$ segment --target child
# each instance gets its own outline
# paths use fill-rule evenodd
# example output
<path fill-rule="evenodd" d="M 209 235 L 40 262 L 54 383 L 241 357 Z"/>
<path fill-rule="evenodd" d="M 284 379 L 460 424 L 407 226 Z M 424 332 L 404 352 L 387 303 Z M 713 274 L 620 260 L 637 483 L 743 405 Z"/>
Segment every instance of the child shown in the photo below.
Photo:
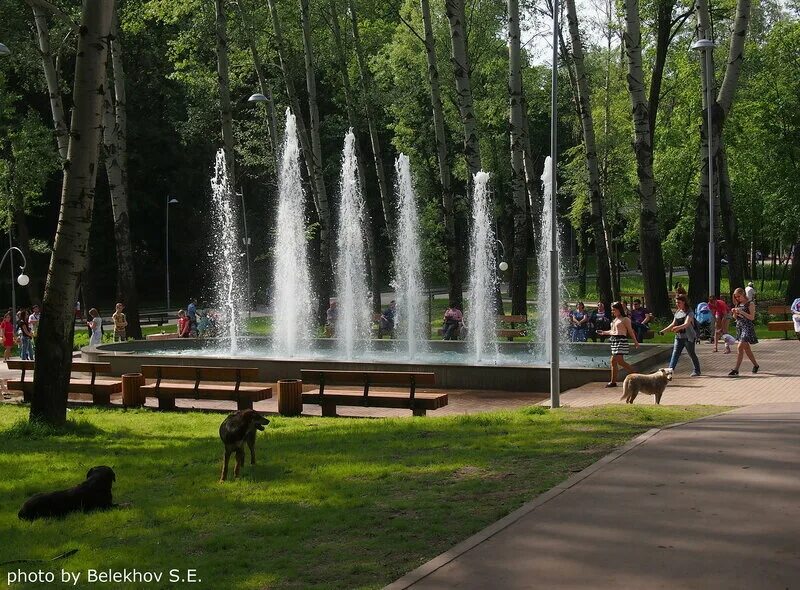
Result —
<path fill-rule="evenodd" d="M 731 354 L 731 345 L 736 344 L 736 339 L 731 335 L 727 333 L 722 333 L 717 339 L 724 341 L 725 347 L 724 354 Z"/>

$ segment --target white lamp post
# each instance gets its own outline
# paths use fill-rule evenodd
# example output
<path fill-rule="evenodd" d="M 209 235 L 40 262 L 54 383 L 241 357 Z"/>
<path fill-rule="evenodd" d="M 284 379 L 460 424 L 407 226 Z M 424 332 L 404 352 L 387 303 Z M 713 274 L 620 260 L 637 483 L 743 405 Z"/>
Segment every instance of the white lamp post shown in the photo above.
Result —
<path fill-rule="evenodd" d="M 559 0 L 553 0 L 552 5 L 553 15 L 552 63 L 551 80 L 551 143 L 550 147 L 551 165 L 551 219 L 550 252 L 550 311 L 550 387 L 551 407 L 557 409 L 560 405 L 559 340 L 559 295 L 558 278 L 559 274 L 557 216 L 556 200 L 557 190 L 557 150 L 558 146 L 557 121 L 558 64 Z"/>
<path fill-rule="evenodd" d="M 251 242 L 248 232 L 245 202 L 243 192 L 238 193 L 238 195 L 241 199 L 244 235 L 242 239 L 243 244 L 245 247 L 247 270 L 247 304 L 248 320 L 251 316 L 252 299 L 251 284 L 250 246 Z"/>
<path fill-rule="evenodd" d="M 715 266 L 716 260 L 714 232 L 715 221 L 714 214 L 714 195 L 713 150 L 712 115 L 712 107 L 714 103 L 713 88 L 712 55 L 715 44 L 711 39 L 698 39 L 691 47 L 696 50 L 704 53 L 705 65 L 705 74 L 707 122 L 708 157 L 708 188 L 709 210 L 708 278 L 708 296 L 716 294 Z"/>
<path fill-rule="evenodd" d="M 166 302 L 167 312 L 169 313 L 171 309 L 170 298 L 170 282 L 169 259 L 169 213 L 170 205 L 178 204 L 178 200 L 174 198 L 170 199 L 167 195 L 166 202 L 166 219 L 165 223 L 166 229 L 165 251 L 166 273 Z"/>

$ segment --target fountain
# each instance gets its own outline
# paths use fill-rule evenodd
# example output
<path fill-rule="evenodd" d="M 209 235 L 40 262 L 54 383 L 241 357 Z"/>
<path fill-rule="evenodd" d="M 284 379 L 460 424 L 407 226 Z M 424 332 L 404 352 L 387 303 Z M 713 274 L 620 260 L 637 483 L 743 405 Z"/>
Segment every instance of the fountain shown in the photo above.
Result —
<path fill-rule="evenodd" d="M 414 359 L 422 349 L 429 336 L 423 293 L 424 289 L 420 256 L 421 252 L 416 194 L 413 187 L 409 157 L 401 153 L 395 161 L 396 180 L 395 187 L 397 198 L 397 240 L 395 248 L 394 278 L 392 285 L 396 293 L 397 306 L 395 320 L 399 337 L 406 342 L 408 359 Z"/>
<path fill-rule="evenodd" d="M 300 156 L 295 117 L 287 107 L 284 139 L 282 147 L 279 175 L 279 190 L 274 253 L 274 266 L 272 296 L 273 324 L 272 345 L 276 353 L 292 358 L 300 352 L 308 349 L 311 343 L 313 322 L 312 289 L 309 270 L 305 221 L 305 195 L 302 181 Z"/>
<path fill-rule="evenodd" d="M 474 186 L 469 266 L 470 272 L 470 281 L 469 304 L 465 314 L 465 321 L 468 331 L 468 338 L 476 362 L 494 359 L 498 356 L 499 349 L 495 334 L 496 326 L 496 289 L 497 281 L 495 255 L 495 236 L 493 230 L 493 222 L 490 209 L 489 174 L 481 170 L 474 177 Z"/>
<path fill-rule="evenodd" d="M 351 128 L 345 138 L 340 181 L 340 192 L 341 196 L 337 242 L 336 282 L 337 304 L 338 311 L 336 325 L 336 334 L 339 344 L 339 350 L 345 359 L 352 360 L 357 352 L 363 353 L 368 349 L 371 325 L 371 297 L 367 283 L 366 256 L 364 244 L 364 229 L 365 219 L 364 204 L 358 174 L 354 134 Z"/>
<path fill-rule="evenodd" d="M 217 305 L 221 306 L 224 338 L 229 341 L 230 353 L 237 353 L 239 349 L 240 312 L 244 299 L 242 295 L 241 282 L 243 275 L 240 262 L 239 241 L 239 233 L 235 209 L 234 190 L 228 182 L 224 149 L 220 148 L 216 155 L 214 176 L 211 181 L 213 205 L 217 215 L 214 220 L 214 240 L 215 248 L 214 255 L 216 274 L 215 289 Z"/>
<path fill-rule="evenodd" d="M 536 341 L 544 344 L 545 357 L 537 359 L 543 361 L 550 359 L 550 323 L 547 319 L 550 312 L 550 247 L 549 243 L 552 226 L 552 207 L 556 207 L 556 200 L 552 194 L 552 186 L 550 156 L 545 159 L 544 172 L 541 178 L 543 183 L 543 209 L 541 217 L 541 229 L 539 233 L 542 239 L 538 253 L 538 272 L 537 283 L 538 287 L 537 306 L 539 313 L 536 325 Z M 564 280 L 564 273 L 560 257 L 558 272 L 558 291 L 560 300 L 565 301 L 567 296 Z M 561 230 L 560 226 L 556 228 L 559 245 L 561 242 Z"/>

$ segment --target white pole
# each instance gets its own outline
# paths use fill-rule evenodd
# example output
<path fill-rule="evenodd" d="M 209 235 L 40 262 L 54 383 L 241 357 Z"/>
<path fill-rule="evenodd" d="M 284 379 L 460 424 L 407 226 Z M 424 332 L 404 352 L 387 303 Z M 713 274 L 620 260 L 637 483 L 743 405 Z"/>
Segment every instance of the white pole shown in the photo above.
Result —
<path fill-rule="evenodd" d="M 169 313 L 171 309 L 170 302 L 170 289 L 169 256 L 169 217 L 170 199 L 168 194 L 165 201 L 166 207 L 166 231 L 165 250 L 166 272 L 166 303 L 167 313 Z"/>
<path fill-rule="evenodd" d="M 557 409 L 560 405 L 559 343 L 559 295 L 558 274 L 559 262 L 558 257 L 557 206 L 557 149 L 558 145 L 557 128 L 558 52 L 558 24 L 559 0 L 553 0 L 553 44 L 551 96 L 551 222 L 550 249 L 550 372 L 550 385 L 551 407 Z"/>
<path fill-rule="evenodd" d="M 708 167 L 709 229 L 708 268 L 709 275 L 708 280 L 708 296 L 716 295 L 715 265 L 716 259 L 714 232 L 715 225 L 714 208 L 714 191 L 713 140 L 712 122 L 713 88 L 712 55 L 713 45 L 705 48 L 706 72 L 707 113 L 708 143 Z"/>

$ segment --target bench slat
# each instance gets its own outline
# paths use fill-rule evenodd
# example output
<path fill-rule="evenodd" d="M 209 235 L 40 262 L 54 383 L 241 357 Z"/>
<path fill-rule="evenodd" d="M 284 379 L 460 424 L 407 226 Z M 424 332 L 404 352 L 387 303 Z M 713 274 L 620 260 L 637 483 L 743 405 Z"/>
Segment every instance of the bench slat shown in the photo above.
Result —
<path fill-rule="evenodd" d="M 768 331 L 794 331 L 794 325 L 793 321 L 772 321 L 768 323 Z"/>
<path fill-rule="evenodd" d="M 787 315 L 791 313 L 789 306 L 768 306 L 768 313 L 771 315 Z"/>
<path fill-rule="evenodd" d="M 230 400 L 247 399 L 253 401 L 260 401 L 272 398 L 272 387 L 241 385 L 237 392 L 236 385 L 216 385 L 210 386 L 201 384 L 195 391 L 195 383 L 168 383 L 162 382 L 158 389 L 160 398 L 178 398 L 197 399 Z M 141 385 L 141 390 L 150 393 L 155 396 L 156 384 Z"/>
<path fill-rule="evenodd" d="M 301 378 L 304 383 L 319 384 L 322 376 L 326 385 L 332 384 L 351 385 L 362 385 L 368 381 L 371 385 L 411 385 L 413 375 L 415 386 L 435 385 L 435 374 L 424 372 L 396 372 L 329 370 L 301 369 Z"/>
<path fill-rule="evenodd" d="M 498 315 L 495 320 L 499 323 L 527 323 L 527 317 L 524 315 Z"/>
<path fill-rule="evenodd" d="M 412 400 L 406 392 L 372 392 L 366 399 L 361 392 L 329 391 L 321 395 L 317 392 L 312 391 L 302 393 L 303 402 L 315 404 L 328 403 L 339 405 L 377 407 L 411 409 L 416 408 L 428 410 L 434 410 L 445 406 L 449 403 L 447 394 L 416 393 Z"/>
<path fill-rule="evenodd" d="M 242 381 L 253 382 L 259 382 L 259 369 L 255 367 L 220 367 L 198 366 L 152 365 L 142 365 L 141 370 L 144 377 L 155 379 L 160 374 L 161 379 L 190 380 L 194 381 L 199 377 L 199 381 L 237 381 L 237 374 Z"/>

